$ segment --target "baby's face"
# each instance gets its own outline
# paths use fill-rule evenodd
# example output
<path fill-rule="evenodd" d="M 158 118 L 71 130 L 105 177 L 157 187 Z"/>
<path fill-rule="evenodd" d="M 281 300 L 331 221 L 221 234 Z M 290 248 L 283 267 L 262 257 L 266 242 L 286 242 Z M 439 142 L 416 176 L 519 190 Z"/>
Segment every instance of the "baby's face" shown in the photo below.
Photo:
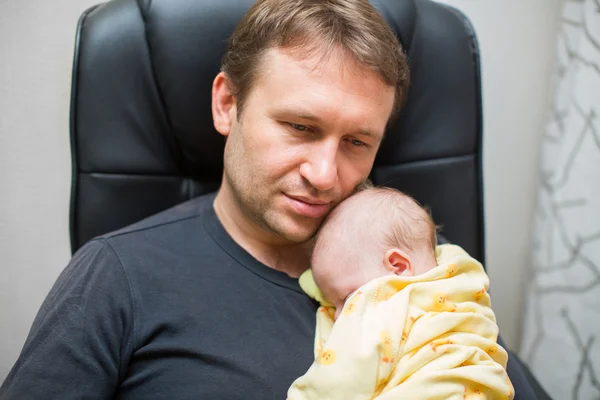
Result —
<path fill-rule="evenodd" d="M 343 250 L 343 246 L 336 246 L 325 248 L 316 246 L 312 259 L 312 269 L 314 280 L 325 298 L 336 307 L 336 320 L 349 296 L 371 280 L 390 274 L 409 276 L 425 273 L 436 266 L 435 255 L 432 250 L 425 248 L 420 251 L 410 253 L 397 248 L 389 250 L 384 257 L 377 257 L 374 253 L 364 252 L 362 258 L 356 256 L 349 257 L 348 252 Z"/>
<path fill-rule="evenodd" d="M 346 260 L 345 255 L 331 249 L 314 253 L 312 261 L 312 268 L 313 276 L 317 285 L 326 299 L 335 306 L 336 310 L 335 316 L 336 320 L 343 307 L 345 302 L 350 295 L 371 280 L 384 275 L 386 272 L 384 268 L 374 268 L 372 265 L 367 268 L 361 269 L 359 265 L 350 265 L 347 263 L 356 261 Z"/>

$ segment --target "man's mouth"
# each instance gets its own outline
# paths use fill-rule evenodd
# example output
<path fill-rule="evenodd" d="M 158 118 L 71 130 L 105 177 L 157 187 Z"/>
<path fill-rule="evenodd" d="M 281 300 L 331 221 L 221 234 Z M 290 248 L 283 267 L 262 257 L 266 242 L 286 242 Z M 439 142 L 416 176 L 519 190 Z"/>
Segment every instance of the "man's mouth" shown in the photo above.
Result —
<path fill-rule="evenodd" d="M 304 196 L 299 196 L 284 194 L 286 198 L 296 213 L 297 213 L 306 217 L 313 218 L 317 219 L 323 216 L 330 210 L 332 203 L 331 201 L 325 201 Z"/>

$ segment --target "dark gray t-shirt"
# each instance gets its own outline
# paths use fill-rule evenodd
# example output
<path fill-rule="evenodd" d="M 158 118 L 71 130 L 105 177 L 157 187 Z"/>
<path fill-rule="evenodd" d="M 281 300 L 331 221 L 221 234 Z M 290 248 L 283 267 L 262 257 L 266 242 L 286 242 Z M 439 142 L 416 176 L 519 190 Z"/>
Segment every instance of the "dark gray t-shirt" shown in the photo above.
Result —
<path fill-rule="evenodd" d="M 263 265 L 234 242 L 221 225 L 213 209 L 214 193 L 190 201 L 117 232 L 95 239 L 79 250 L 57 280 L 37 315 L 20 356 L 0 390 L 0 400 L 95 399 L 153 400 L 157 399 L 258 400 L 286 398 L 287 389 L 296 378 L 304 374 L 312 363 L 316 304 L 301 291 L 297 280 Z M 517 400 L 536 399 L 524 371 L 512 356 L 507 369 L 514 386 Z"/>
<path fill-rule="evenodd" d="M 78 252 L 58 279 L 38 313 L 19 359 L 0 390 L 1 399 L 174 399 L 285 399 L 287 389 L 295 379 L 306 372 L 312 362 L 316 304 L 303 294 L 297 280 L 261 264 L 234 242 L 221 225 L 212 207 L 214 195 L 198 198 L 122 230 L 91 241 Z"/>

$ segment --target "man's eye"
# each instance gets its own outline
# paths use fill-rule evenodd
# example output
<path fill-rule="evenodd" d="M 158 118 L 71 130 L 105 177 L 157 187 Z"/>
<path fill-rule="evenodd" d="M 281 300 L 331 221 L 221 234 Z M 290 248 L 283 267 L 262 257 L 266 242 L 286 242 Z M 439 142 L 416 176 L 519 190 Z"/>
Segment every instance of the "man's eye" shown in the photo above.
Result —
<path fill-rule="evenodd" d="M 310 129 L 307 126 L 299 124 L 291 123 L 291 125 L 295 130 L 302 131 L 306 131 Z"/>
<path fill-rule="evenodd" d="M 352 146 L 353 145 L 358 147 L 362 147 L 366 146 L 366 143 L 362 141 L 355 139 L 351 139 Z"/>

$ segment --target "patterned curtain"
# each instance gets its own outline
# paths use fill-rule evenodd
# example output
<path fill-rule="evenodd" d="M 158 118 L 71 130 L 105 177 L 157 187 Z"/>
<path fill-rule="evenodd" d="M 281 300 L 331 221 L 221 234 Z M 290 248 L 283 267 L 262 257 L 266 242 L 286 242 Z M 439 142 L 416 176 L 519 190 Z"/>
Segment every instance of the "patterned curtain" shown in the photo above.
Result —
<path fill-rule="evenodd" d="M 541 174 L 535 219 L 532 255 L 532 272 L 528 287 L 521 355 L 554 399 L 600 399 L 600 0 L 564 0 L 558 37 L 554 95 L 542 144 Z"/>

